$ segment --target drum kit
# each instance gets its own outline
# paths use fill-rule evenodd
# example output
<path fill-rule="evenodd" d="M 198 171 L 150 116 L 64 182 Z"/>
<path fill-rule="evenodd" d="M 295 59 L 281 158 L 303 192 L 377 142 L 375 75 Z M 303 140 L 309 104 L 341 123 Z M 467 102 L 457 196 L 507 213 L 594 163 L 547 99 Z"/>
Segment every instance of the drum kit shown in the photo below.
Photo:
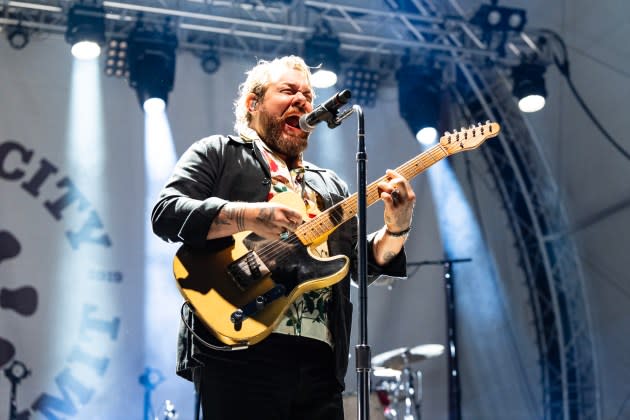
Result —
<path fill-rule="evenodd" d="M 422 372 L 415 366 L 420 362 L 441 355 L 444 351 L 444 346 L 437 344 L 427 344 L 413 347 L 404 347 L 391 350 L 377 355 L 372 358 L 373 375 L 372 382 L 372 391 L 369 398 L 370 406 L 370 419 L 377 420 L 421 420 L 422 392 Z M 344 396 L 344 409 L 346 419 L 357 418 L 356 394 L 349 394 Z"/>

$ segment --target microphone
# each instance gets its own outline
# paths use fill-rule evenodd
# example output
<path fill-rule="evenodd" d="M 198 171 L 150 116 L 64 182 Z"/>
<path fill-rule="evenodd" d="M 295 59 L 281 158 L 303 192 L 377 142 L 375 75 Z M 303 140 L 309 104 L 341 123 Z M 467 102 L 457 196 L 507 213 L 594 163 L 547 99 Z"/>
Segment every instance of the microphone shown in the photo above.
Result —
<path fill-rule="evenodd" d="M 326 121 L 329 127 L 333 128 L 338 125 L 333 122 L 337 115 L 337 111 L 345 104 L 346 104 L 351 97 L 351 92 L 347 89 L 337 93 L 322 104 L 318 106 L 310 113 L 303 115 L 299 118 L 299 126 L 303 131 L 310 132 L 314 130 L 316 125 L 321 122 Z"/>

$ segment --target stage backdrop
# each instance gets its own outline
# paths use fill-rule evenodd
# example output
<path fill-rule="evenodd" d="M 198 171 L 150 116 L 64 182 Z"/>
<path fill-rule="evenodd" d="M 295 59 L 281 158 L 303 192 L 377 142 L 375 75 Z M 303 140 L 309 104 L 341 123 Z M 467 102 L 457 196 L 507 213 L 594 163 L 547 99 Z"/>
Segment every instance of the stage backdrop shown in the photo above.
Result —
<path fill-rule="evenodd" d="M 232 132 L 232 104 L 238 84 L 255 59 L 237 61 L 226 59 L 218 74 L 206 75 L 192 55 L 178 54 L 176 84 L 168 105 L 168 124 L 161 127 L 159 148 L 150 136 L 145 140 L 145 120 L 132 89 L 122 80 L 103 77 L 102 65 L 74 64 L 67 45 L 60 39 L 35 39 L 21 52 L 0 41 L 0 369 L 0 419 L 9 411 L 9 402 L 14 390 L 19 411 L 37 419 L 140 419 L 146 410 L 143 374 L 150 371 L 156 386 L 148 399 L 157 415 L 165 400 L 172 400 L 182 419 L 193 418 L 193 385 L 174 375 L 176 333 L 181 301 L 171 276 L 171 260 L 175 249 L 148 233 L 150 204 L 171 167 L 155 167 L 179 156 L 194 140 L 213 133 Z M 461 357 L 464 406 L 472 418 L 532 418 L 539 414 L 539 392 L 533 340 L 529 335 L 526 303 L 522 295 L 519 270 L 513 267 L 502 275 L 472 280 L 461 269 Z M 439 266 L 424 266 L 406 282 L 370 290 L 370 341 L 373 355 L 396 348 L 446 342 L 443 272 Z M 399 116 L 395 85 L 381 89 L 377 108 L 366 110 L 369 180 L 373 180 L 422 151 Z M 429 179 L 423 175 L 413 181 L 418 199 L 407 249 L 409 261 L 438 260 L 445 255 L 438 222 L 442 215 L 458 218 L 446 209 L 435 209 Z M 335 131 L 319 127 L 307 152 L 307 159 L 336 170 L 355 192 L 356 121 L 351 119 Z M 423 373 L 423 413 L 426 419 L 447 419 L 446 359 L 443 355 L 416 365 Z M 488 224 L 499 233 L 491 240 L 501 248 L 497 258 L 512 264 L 511 241 L 504 238 L 506 223 L 490 187 L 481 186 L 481 195 L 495 212 L 487 215 Z M 496 294 L 503 312 L 479 311 L 491 301 L 478 301 L 476 293 L 489 290 Z M 372 229 L 382 226 L 382 204 L 371 207 L 367 226 Z M 355 322 L 347 389 L 355 392 L 354 349 L 357 329 Z M 504 300 L 504 285 L 516 290 L 516 298 Z M 334 91 L 323 91 L 316 102 L 327 98 Z M 355 320 L 358 308 L 354 288 Z"/>

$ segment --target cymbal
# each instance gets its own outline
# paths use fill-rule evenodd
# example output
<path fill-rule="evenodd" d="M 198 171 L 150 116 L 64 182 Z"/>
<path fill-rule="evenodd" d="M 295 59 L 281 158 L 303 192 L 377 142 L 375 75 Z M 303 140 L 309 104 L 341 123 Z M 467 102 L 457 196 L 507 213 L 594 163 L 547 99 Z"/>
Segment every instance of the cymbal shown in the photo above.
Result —
<path fill-rule="evenodd" d="M 444 346 L 439 344 L 428 344 L 424 345 L 420 345 L 412 348 L 403 347 L 391 350 L 372 357 L 372 365 L 379 367 L 383 367 L 395 370 L 402 370 L 409 365 L 418 362 L 441 355 L 444 351 Z"/>

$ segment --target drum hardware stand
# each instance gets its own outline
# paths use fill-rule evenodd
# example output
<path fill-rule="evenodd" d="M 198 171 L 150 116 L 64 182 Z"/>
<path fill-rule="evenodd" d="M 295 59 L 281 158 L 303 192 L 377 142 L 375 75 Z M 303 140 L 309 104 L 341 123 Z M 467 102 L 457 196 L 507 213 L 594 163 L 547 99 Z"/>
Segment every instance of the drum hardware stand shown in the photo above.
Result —
<path fill-rule="evenodd" d="M 5 375 L 11 383 L 10 404 L 10 409 L 9 420 L 27 420 L 31 417 L 28 411 L 18 414 L 17 409 L 17 385 L 24 379 L 32 373 L 28 370 L 25 364 L 19 361 L 15 360 L 4 371 Z"/>
<path fill-rule="evenodd" d="M 447 259 L 435 261 L 425 261 L 408 263 L 407 266 L 438 265 L 442 265 L 444 270 L 443 276 L 445 284 L 447 331 L 448 366 L 449 378 L 448 384 L 449 392 L 449 420 L 461 420 L 461 399 L 460 376 L 458 366 L 458 359 L 456 333 L 456 321 L 453 274 L 453 264 L 458 263 L 471 262 L 472 258 L 464 258 L 462 259 Z"/>
<path fill-rule="evenodd" d="M 166 379 L 159 370 L 148 367 L 146 367 L 142 375 L 138 378 L 140 384 L 145 388 L 144 397 L 144 405 L 143 420 L 157 420 L 154 416 L 151 400 L 151 394 L 154 389 Z M 167 400 L 165 410 L 165 416 L 171 411 L 175 414 L 174 408 L 171 402 Z M 165 417 L 166 419 L 173 418 L 175 417 Z"/>
<path fill-rule="evenodd" d="M 409 367 L 405 367 L 402 373 L 401 378 L 405 377 L 405 381 L 400 384 L 404 390 L 403 397 L 404 395 L 404 413 L 402 418 L 406 420 L 421 420 L 422 415 L 421 412 L 422 384 L 421 385 L 422 375 L 420 371 Z"/>

